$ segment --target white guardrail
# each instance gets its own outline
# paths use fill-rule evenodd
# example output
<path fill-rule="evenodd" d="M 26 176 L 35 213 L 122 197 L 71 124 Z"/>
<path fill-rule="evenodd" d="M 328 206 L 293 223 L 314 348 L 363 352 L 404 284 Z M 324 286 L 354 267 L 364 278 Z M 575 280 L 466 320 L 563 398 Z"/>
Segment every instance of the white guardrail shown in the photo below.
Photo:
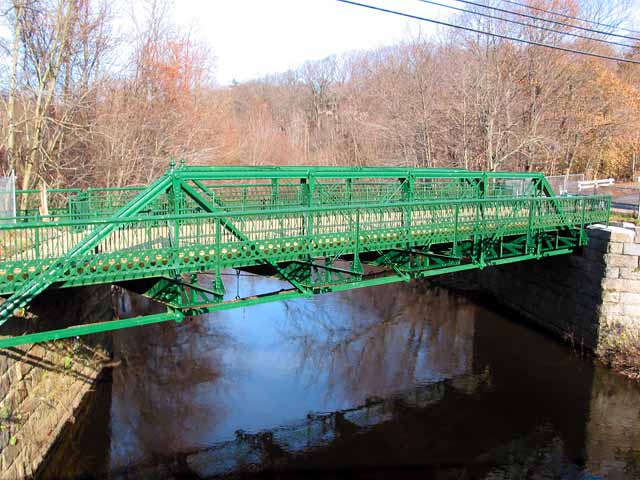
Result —
<path fill-rule="evenodd" d="M 615 182 L 614 178 L 605 179 L 586 181 L 578 181 L 578 191 L 586 190 L 588 189 L 592 189 L 596 190 L 600 187 L 607 186 L 612 186 Z"/>

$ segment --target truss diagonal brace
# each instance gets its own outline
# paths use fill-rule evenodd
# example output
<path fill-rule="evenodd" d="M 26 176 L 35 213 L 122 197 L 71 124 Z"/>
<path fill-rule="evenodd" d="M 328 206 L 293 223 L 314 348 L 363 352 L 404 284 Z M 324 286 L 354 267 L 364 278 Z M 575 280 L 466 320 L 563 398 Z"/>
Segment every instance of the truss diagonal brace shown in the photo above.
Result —
<path fill-rule="evenodd" d="M 220 292 L 204 287 L 196 283 L 185 282 L 179 278 L 174 279 L 172 278 L 162 277 L 153 285 L 145 291 L 139 291 L 134 288 L 133 291 L 176 310 L 182 310 L 196 307 L 203 304 L 209 304 L 216 301 L 221 301 L 223 297 Z M 122 284 L 122 288 L 129 289 L 126 284 Z"/>
<path fill-rule="evenodd" d="M 75 256 L 83 254 L 97 245 L 119 226 L 116 220 L 129 218 L 137 213 L 159 195 L 167 189 L 171 182 L 171 176 L 166 174 L 151 185 L 116 213 L 110 220 L 115 220 L 107 224 L 98 226 L 78 242 L 49 268 L 32 279 L 0 305 L 0 325 L 4 324 L 14 313 L 17 309 L 25 307 L 35 297 L 59 279 Z"/>
<path fill-rule="evenodd" d="M 301 292 L 310 296 L 312 293 L 303 285 L 288 274 L 274 262 L 270 261 L 267 257 L 258 250 L 256 250 L 257 253 L 262 260 L 273 267 L 281 276 L 298 290 Z M 182 181 L 181 184 L 183 191 L 188 195 L 202 208 L 208 212 L 217 214 L 222 213 L 213 206 L 189 185 Z M 248 237 L 241 232 L 241 231 L 226 218 L 221 220 L 221 224 L 230 232 L 240 240 L 246 242 L 250 241 Z"/>

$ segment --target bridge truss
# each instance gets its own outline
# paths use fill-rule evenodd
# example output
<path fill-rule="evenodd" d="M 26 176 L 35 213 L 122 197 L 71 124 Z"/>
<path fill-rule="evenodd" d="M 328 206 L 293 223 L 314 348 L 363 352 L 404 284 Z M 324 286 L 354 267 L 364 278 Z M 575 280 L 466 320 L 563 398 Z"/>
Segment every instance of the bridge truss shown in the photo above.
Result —
<path fill-rule="evenodd" d="M 422 277 L 570 253 L 587 243 L 585 228 L 589 223 L 608 222 L 610 206 L 609 196 L 556 197 L 542 173 L 490 173 L 451 169 L 311 167 L 198 167 L 173 164 L 165 174 L 147 187 L 53 191 L 44 216 L 32 199 L 43 197 L 37 190 L 17 192 L 27 197 L 15 219 L 0 224 L 0 295 L 7 297 L 0 307 L 0 326 L 26 308 L 44 290 L 113 283 L 166 305 L 163 313 L 0 338 L 0 348 L 64 338 L 172 320 L 181 321 L 184 317 L 280 300 L 308 297 L 317 294 L 409 280 Z M 286 289 L 248 298 L 225 299 L 222 271 L 231 268 L 279 278 L 291 286 Z"/>

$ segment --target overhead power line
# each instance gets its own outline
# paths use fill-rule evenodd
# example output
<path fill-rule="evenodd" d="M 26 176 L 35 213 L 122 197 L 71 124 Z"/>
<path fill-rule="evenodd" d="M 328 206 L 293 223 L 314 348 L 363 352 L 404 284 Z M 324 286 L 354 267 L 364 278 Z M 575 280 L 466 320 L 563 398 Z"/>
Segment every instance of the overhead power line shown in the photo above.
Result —
<path fill-rule="evenodd" d="M 432 5 L 446 8 L 461 12 L 485 17 L 522 26 L 555 33 L 559 34 L 603 43 L 612 45 L 630 48 L 635 48 L 635 46 L 624 43 L 617 42 L 589 36 L 575 33 L 566 32 L 547 27 L 534 25 L 530 23 L 522 22 L 515 20 L 482 12 L 469 10 L 441 3 L 431 0 L 418 0 L 418 1 Z M 570 25 L 565 25 L 570 28 L 574 27 Z"/>
<path fill-rule="evenodd" d="M 418 20 L 471 32 L 479 34 L 491 36 L 507 40 L 558 50 L 570 53 L 633 64 L 640 64 L 640 61 L 619 57 L 599 54 L 566 47 L 556 46 L 544 43 L 486 31 L 442 21 L 397 11 L 349 0 L 336 0 L 339 2 L 369 9 L 381 12 L 400 16 L 411 19 Z"/>
<path fill-rule="evenodd" d="M 490 6 L 480 3 L 468 0 L 454 0 L 459 2 L 487 9 L 493 10 L 512 15 L 518 16 L 562 26 L 567 26 L 567 24 L 555 20 L 542 18 L 537 16 L 497 7 Z M 573 28 L 588 32 L 593 33 L 636 41 L 640 41 L 640 38 L 625 35 L 617 34 L 576 25 L 572 25 L 571 28 Z"/>
<path fill-rule="evenodd" d="M 557 16 L 568 19 L 582 22 L 603 27 L 626 31 L 631 33 L 640 34 L 640 31 L 626 28 L 609 24 L 603 23 L 596 21 L 577 17 L 569 15 L 559 12 L 548 10 L 542 8 L 511 0 L 500 0 L 504 3 L 510 4 L 527 8 L 533 10 Z"/>

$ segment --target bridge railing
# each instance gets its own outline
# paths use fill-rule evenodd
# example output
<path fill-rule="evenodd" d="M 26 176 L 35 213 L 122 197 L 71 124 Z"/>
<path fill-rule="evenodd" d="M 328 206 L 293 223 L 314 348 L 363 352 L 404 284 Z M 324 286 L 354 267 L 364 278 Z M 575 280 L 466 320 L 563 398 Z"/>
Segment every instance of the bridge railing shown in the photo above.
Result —
<path fill-rule="evenodd" d="M 46 193 L 38 189 L 20 190 L 15 191 L 17 208 L 16 219 L 18 220 L 26 218 L 35 218 L 39 216 L 47 215 L 56 216 L 60 214 L 66 214 L 68 210 L 69 199 L 82 192 L 82 189 L 72 188 L 62 188 L 58 189 L 47 189 Z"/>
<path fill-rule="evenodd" d="M 77 188 L 46 189 L 43 193 L 40 189 L 16 190 L 16 203 L 19 208 L 17 215 L 17 221 L 27 221 L 42 218 L 54 219 L 96 215 L 106 215 L 125 204 L 146 187 L 118 187 L 116 188 L 91 188 L 84 190 Z"/>
<path fill-rule="evenodd" d="M 384 204 L 433 200 L 540 196 L 542 191 L 536 186 L 541 178 L 539 174 L 526 175 L 522 174 L 438 171 L 417 172 L 411 181 L 409 174 L 395 178 L 392 174 L 378 177 L 359 176 L 347 177 L 314 177 L 312 189 L 306 184 L 309 178 L 250 178 L 263 170 L 252 172 L 250 168 L 247 173 L 238 176 L 249 180 L 238 182 L 228 179 L 205 180 L 196 182 L 196 187 L 204 197 L 226 211 L 240 212 L 266 209 L 317 206 Z M 45 196 L 41 190 L 24 190 L 16 192 L 18 205 L 23 207 L 17 213 L 16 222 L 54 221 L 108 218 L 128 203 L 146 187 L 139 186 L 130 187 L 74 189 L 48 189 Z M 187 201 L 176 209 L 168 196 L 149 206 L 149 214 L 163 215 L 181 211 L 186 213 L 198 209 Z M 480 188 L 480 182 L 486 183 Z"/>
<path fill-rule="evenodd" d="M 341 246 L 358 242 L 373 244 L 384 242 L 391 244 L 421 238 L 430 242 L 459 240 L 475 235 L 493 236 L 512 235 L 558 228 L 582 228 L 585 224 L 608 221 L 610 196 L 593 196 L 589 197 L 511 197 L 484 199 L 433 201 L 376 205 L 294 208 L 237 212 L 230 216 L 227 212 L 145 216 L 117 220 L 103 219 L 72 221 L 21 223 L 10 225 L 0 224 L 0 262 L 33 262 L 29 266 L 35 269 L 38 261 L 56 259 L 63 256 L 90 233 L 101 226 L 110 225 L 117 227 L 102 239 L 87 257 L 99 254 L 136 251 L 152 254 L 155 249 L 180 248 L 193 245 L 210 246 L 227 249 L 229 255 L 248 257 L 260 253 L 283 252 L 303 249 L 322 250 L 322 245 Z M 239 239 L 237 231 L 241 232 L 243 237 Z"/>

